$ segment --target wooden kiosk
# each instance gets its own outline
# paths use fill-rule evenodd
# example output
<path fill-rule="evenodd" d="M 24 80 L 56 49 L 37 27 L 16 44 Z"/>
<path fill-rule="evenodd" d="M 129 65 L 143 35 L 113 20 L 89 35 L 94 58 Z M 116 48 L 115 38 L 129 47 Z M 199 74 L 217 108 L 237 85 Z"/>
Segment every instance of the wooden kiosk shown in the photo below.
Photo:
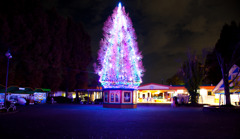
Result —
<path fill-rule="evenodd" d="M 115 89 L 109 88 L 111 89 L 104 89 L 103 92 L 103 107 L 106 108 L 137 108 L 137 91 L 133 89 Z"/>

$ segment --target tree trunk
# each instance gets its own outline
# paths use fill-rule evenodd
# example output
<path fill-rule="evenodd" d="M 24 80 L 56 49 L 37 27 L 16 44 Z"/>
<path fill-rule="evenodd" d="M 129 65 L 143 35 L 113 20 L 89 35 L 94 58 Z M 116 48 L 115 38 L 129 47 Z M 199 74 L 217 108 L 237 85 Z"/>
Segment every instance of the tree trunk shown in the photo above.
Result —
<path fill-rule="evenodd" d="M 193 95 L 191 97 L 191 104 L 197 104 L 196 101 L 196 97 L 197 96 Z"/>
<path fill-rule="evenodd" d="M 228 79 L 229 75 L 229 71 L 226 70 L 226 67 L 221 68 L 223 69 L 222 72 L 222 74 L 224 86 L 225 97 L 226 105 L 231 105 L 230 95 L 229 86 L 229 80 Z"/>
<path fill-rule="evenodd" d="M 66 88 L 66 90 L 65 95 L 67 99 L 68 97 L 68 88 Z"/>
<path fill-rule="evenodd" d="M 79 101 L 79 97 L 78 93 L 80 92 L 76 91 L 76 103 L 77 103 L 81 102 Z"/>
<path fill-rule="evenodd" d="M 67 72 L 66 83 L 66 90 L 65 95 L 66 93 L 66 98 L 68 98 L 68 96 L 69 84 L 70 70 L 71 69 L 67 68 Z"/>
<path fill-rule="evenodd" d="M 197 104 L 197 95 L 196 94 L 198 93 L 194 92 L 191 92 L 193 93 L 190 93 L 191 98 L 190 102 L 192 103 L 190 104 Z"/>

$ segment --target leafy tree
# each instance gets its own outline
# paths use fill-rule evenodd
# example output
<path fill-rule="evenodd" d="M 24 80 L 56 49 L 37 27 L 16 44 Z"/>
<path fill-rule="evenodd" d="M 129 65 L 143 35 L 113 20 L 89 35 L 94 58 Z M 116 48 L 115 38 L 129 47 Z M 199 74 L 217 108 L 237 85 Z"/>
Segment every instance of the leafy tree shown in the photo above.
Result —
<path fill-rule="evenodd" d="M 215 46 L 215 50 L 214 50 L 217 56 L 218 62 L 220 66 L 224 85 L 224 89 L 226 101 L 226 105 L 229 106 L 231 105 L 230 95 L 229 88 L 229 81 L 228 79 L 229 75 L 229 71 L 233 65 L 237 63 L 240 59 L 240 26 L 238 25 L 234 22 L 233 21 L 230 25 L 226 24 L 223 27 L 221 31 L 220 37 Z"/>
<path fill-rule="evenodd" d="M 222 75 L 221 77 L 221 69 L 220 69 L 216 55 L 213 50 L 209 51 L 208 50 L 205 62 L 206 76 L 203 81 L 203 84 L 210 84 L 217 85 L 221 79 Z"/>
<path fill-rule="evenodd" d="M 172 78 L 167 79 L 167 81 L 166 82 L 170 85 L 184 85 L 184 83 L 183 79 L 181 75 L 181 72 L 178 72 L 171 77 Z"/>
<path fill-rule="evenodd" d="M 6 75 L 6 69 L 3 68 L 6 63 L 6 58 L 4 54 L 9 47 L 13 56 L 10 63 L 9 72 L 9 85 L 17 85 L 27 87 L 40 88 L 38 87 L 50 88 L 53 90 L 72 90 L 76 88 L 83 88 L 87 86 L 87 74 L 86 70 L 91 60 L 91 56 L 90 37 L 84 30 L 81 24 L 75 22 L 70 18 L 65 18 L 57 13 L 55 9 L 44 9 L 41 5 L 41 0 L 9 0 L 1 3 L 0 8 L 0 64 L 2 68 L 0 68 L 0 83 L 4 84 Z"/>
<path fill-rule="evenodd" d="M 188 58 L 183 64 L 181 68 L 181 71 L 183 79 L 184 79 L 185 87 L 188 91 L 190 95 L 190 100 L 191 104 L 195 104 L 198 103 L 198 95 L 199 95 L 197 91 L 199 88 L 205 76 L 205 68 L 203 64 L 201 63 L 200 62 L 199 58 L 194 54 L 192 54 L 188 53 Z"/>

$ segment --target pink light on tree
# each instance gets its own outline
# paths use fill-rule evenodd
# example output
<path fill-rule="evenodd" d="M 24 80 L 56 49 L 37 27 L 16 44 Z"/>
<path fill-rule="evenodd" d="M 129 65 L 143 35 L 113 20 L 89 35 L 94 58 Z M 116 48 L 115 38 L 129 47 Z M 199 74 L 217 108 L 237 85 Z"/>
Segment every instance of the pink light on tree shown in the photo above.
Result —
<path fill-rule="evenodd" d="M 120 2 L 118 6 L 113 10 L 113 14 L 107 20 L 104 24 L 103 31 L 103 37 L 100 43 L 100 49 L 98 53 L 98 58 L 99 64 L 96 71 L 100 77 L 99 81 L 100 81 L 104 88 L 129 88 L 135 89 L 139 86 L 142 81 L 141 78 L 143 74 L 144 69 L 143 68 L 141 59 L 142 59 L 141 53 L 138 50 L 138 45 L 136 41 L 137 39 L 134 28 L 133 28 L 131 20 L 128 15 L 125 11 L 125 8 L 121 6 Z"/>

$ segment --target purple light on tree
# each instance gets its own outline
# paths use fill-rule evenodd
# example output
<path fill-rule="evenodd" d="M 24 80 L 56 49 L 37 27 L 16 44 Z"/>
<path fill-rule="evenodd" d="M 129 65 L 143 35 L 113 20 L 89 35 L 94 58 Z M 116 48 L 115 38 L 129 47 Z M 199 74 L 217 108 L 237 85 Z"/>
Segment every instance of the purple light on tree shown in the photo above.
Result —
<path fill-rule="evenodd" d="M 96 69 L 96 71 L 100 77 L 99 81 L 100 81 L 104 88 L 126 88 L 135 89 L 139 86 L 142 81 L 141 78 L 143 75 L 144 68 L 143 68 L 141 59 L 142 59 L 141 53 L 138 50 L 138 45 L 136 41 L 137 39 L 134 28 L 133 28 L 131 20 L 126 12 L 124 7 L 119 3 L 118 7 L 113 10 L 113 14 L 110 16 L 104 24 L 103 31 L 103 37 L 100 43 L 100 49 L 98 53 L 99 66 Z"/>

